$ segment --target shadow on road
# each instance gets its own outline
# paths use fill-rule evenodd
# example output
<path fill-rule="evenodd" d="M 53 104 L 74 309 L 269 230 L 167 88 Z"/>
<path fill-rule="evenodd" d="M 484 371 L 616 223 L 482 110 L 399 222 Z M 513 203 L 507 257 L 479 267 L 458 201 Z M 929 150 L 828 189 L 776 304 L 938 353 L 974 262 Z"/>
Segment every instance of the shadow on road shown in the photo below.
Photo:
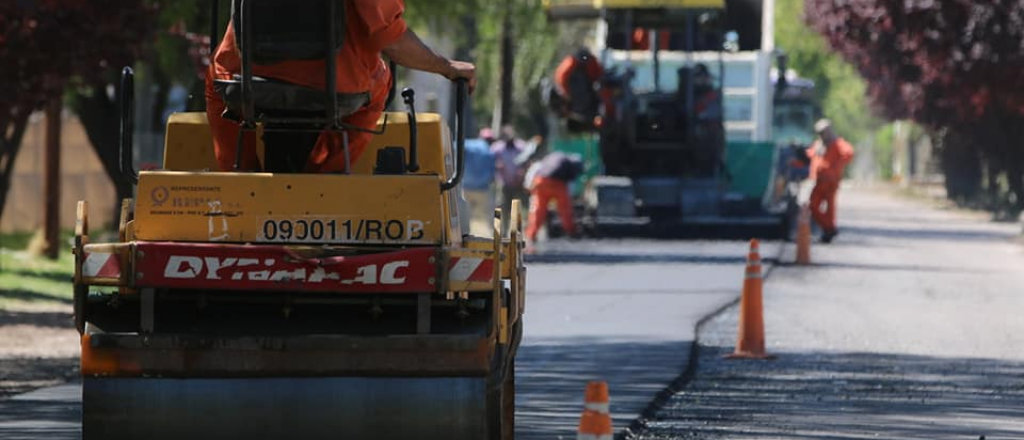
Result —
<path fill-rule="evenodd" d="M 593 338 L 571 338 L 534 343 L 521 347 L 517 360 L 516 439 L 575 439 L 583 402 L 586 383 L 591 380 L 604 380 L 609 383 L 611 406 L 616 432 L 621 431 L 646 408 L 656 394 L 669 386 L 685 368 L 691 342 L 611 343 Z"/>
<path fill-rule="evenodd" d="M 79 388 L 70 386 L 53 388 L 54 392 L 36 396 L 32 394 L 20 396 L 15 400 L 0 400 L 0 438 L 11 440 L 56 439 L 68 440 L 81 438 L 79 400 L 69 398 L 72 389 L 76 390 Z"/>
<path fill-rule="evenodd" d="M 47 327 L 64 329 L 73 330 L 73 322 L 71 313 L 61 312 L 27 312 L 0 310 L 0 326 L 15 325 L 30 325 L 40 327 Z"/>
<path fill-rule="evenodd" d="M 692 263 L 715 264 L 745 264 L 745 255 L 735 256 L 721 256 L 693 254 L 614 254 L 563 252 L 553 252 L 551 253 L 529 254 L 525 255 L 525 263 L 572 263 L 595 264 L 641 264 L 664 263 Z M 763 260 L 771 262 L 772 258 Z"/>
<path fill-rule="evenodd" d="M 5 398 L 15 394 L 27 392 L 39 387 L 50 386 L 77 379 L 79 375 L 79 357 L 61 357 L 59 358 L 0 358 L 0 402 Z M 0 416 L 7 416 L 6 406 L 4 410 L 0 410 Z M 0 439 L 6 438 L 0 429 Z"/>
<path fill-rule="evenodd" d="M 770 363 L 722 360 L 721 356 L 731 350 L 724 347 L 700 347 L 700 364 L 695 380 L 668 401 L 645 426 L 641 439 L 716 438 L 723 436 L 733 439 L 787 438 L 844 439 L 880 438 L 919 439 L 950 438 L 1024 438 L 1024 420 L 1020 416 L 1024 401 L 1024 362 L 1011 362 L 987 359 L 953 358 L 867 353 L 776 353 L 779 359 Z"/>
<path fill-rule="evenodd" d="M 832 262 L 822 262 L 820 263 L 813 263 L 808 267 L 820 268 L 843 269 L 865 271 L 882 271 L 905 272 L 934 273 L 983 274 L 997 274 L 1002 272 L 995 270 L 961 269 L 944 266 L 915 265 L 875 264 L 838 263 Z M 777 264 L 780 267 L 802 267 L 795 263 L 791 262 Z"/>
<path fill-rule="evenodd" d="M 71 298 L 64 298 L 27 290 L 15 289 L 0 289 L 0 300 L 14 300 L 30 302 L 51 302 L 67 304 L 71 304 L 72 302 Z"/>
<path fill-rule="evenodd" d="M 583 399 L 586 383 L 591 380 L 605 380 L 610 384 L 611 409 L 617 433 L 625 428 L 646 409 L 653 397 L 671 384 L 685 368 L 690 342 L 611 343 L 594 338 L 567 338 L 535 342 L 521 347 L 517 359 L 516 382 L 516 439 L 574 439 L 583 405 Z M 0 398 L 0 439 L 80 439 L 80 422 L 81 413 L 78 386 L 47 388 L 47 394 L 39 396 L 23 395 L 14 400 Z M 66 369 L 71 360 L 63 359 L 49 363 Z"/>

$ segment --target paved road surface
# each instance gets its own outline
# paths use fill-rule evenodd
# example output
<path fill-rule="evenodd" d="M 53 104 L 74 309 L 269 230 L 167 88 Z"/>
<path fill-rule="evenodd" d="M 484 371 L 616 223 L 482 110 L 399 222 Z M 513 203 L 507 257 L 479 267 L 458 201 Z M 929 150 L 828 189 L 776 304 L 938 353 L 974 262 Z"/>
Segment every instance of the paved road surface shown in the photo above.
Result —
<path fill-rule="evenodd" d="M 688 361 L 695 323 L 702 317 L 726 305 L 738 295 L 747 244 L 740 242 L 721 242 L 618 240 L 558 242 L 538 247 L 538 253 L 530 258 L 525 334 L 517 365 L 517 439 L 574 438 L 586 382 L 595 378 L 610 381 L 612 409 L 617 429 L 623 429 L 646 408 L 653 397 L 680 375 Z M 79 386 L 72 385 L 45 389 L 0 402 L 0 439 L 72 439 L 80 437 Z M 766 257 L 775 255 L 780 247 L 767 243 L 762 251 Z"/>
<path fill-rule="evenodd" d="M 612 415 L 617 429 L 622 430 L 645 409 L 655 395 L 666 387 L 683 372 L 687 363 L 697 321 L 734 300 L 738 295 L 748 245 L 740 242 L 703 242 L 607 241 L 564 243 L 544 249 L 528 267 L 529 294 L 525 318 L 525 338 L 517 362 L 517 439 L 575 438 L 586 381 L 596 379 L 607 380 L 610 386 Z M 765 244 L 762 251 L 767 258 L 780 252 L 777 244 Z"/>
<path fill-rule="evenodd" d="M 855 439 L 878 438 L 903 439 L 1024 439 L 1024 319 L 1019 318 L 1024 306 L 1024 247 L 1016 239 L 1019 225 L 990 223 L 976 216 L 940 210 L 889 195 L 864 190 L 842 191 L 840 198 L 841 223 L 846 226 L 835 244 L 813 248 L 814 268 L 776 267 L 765 287 L 765 314 L 769 350 L 778 355 L 776 362 L 741 362 L 721 360 L 720 355 L 731 350 L 736 326 L 736 309 L 728 310 L 702 330 L 698 372 L 692 383 L 670 399 L 640 437 L 644 439 Z"/>

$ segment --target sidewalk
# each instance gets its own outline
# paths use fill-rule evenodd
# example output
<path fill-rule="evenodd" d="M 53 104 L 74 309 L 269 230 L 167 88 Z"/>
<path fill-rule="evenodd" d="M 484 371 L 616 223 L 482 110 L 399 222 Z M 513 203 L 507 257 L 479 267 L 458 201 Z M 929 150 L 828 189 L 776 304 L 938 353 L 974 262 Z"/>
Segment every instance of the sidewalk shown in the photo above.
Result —
<path fill-rule="evenodd" d="M 765 313 L 768 348 L 779 357 L 774 361 L 725 361 L 720 356 L 733 350 L 737 312 L 735 306 L 708 323 L 701 331 L 699 366 L 694 380 L 657 412 L 638 437 L 644 439 L 709 438 L 746 439 L 818 438 L 835 439 L 892 438 L 1024 439 L 1024 320 L 1019 316 L 1024 307 L 1024 247 L 1013 240 L 1019 230 L 1017 224 L 993 224 L 971 214 L 936 209 L 919 202 L 878 191 L 851 189 L 840 192 L 841 235 L 834 244 L 813 246 L 814 268 L 776 267 L 765 286 Z M 792 248 L 783 261 L 792 261 Z"/>

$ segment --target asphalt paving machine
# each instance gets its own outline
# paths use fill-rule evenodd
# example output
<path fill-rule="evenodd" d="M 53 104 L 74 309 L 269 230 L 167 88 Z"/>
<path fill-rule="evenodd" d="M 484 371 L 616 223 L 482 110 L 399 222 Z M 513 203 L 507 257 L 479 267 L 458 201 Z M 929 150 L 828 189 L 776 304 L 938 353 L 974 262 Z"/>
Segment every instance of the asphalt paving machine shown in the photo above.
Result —
<path fill-rule="evenodd" d="M 438 114 L 415 113 L 413 91 L 401 92 L 409 112 L 384 114 L 371 145 L 347 172 L 334 174 L 269 173 L 254 169 L 218 173 L 206 113 L 176 113 L 168 120 L 163 170 L 135 172 L 132 163 L 133 72 L 125 67 L 120 88 L 122 173 L 137 187 L 137 197 L 122 204 L 118 242 L 100 243 L 91 241 L 87 202 L 78 202 L 75 242 L 74 314 L 81 341 L 84 439 L 282 438 L 421 439 L 512 439 L 514 407 L 514 361 L 522 332 L 525 281 L 518 207 L 513 204 L 509 231 L 501 231 L 499 210 L 492 237 L 471 237 L 460 205 L 467 92 L 464 81 L 457 82 L 455 136 Z M 235 0 L 232 8 L 244 65 L 240 76 L 226 84 L 236 88 L 241 131 L 276 130 L 276 144 L 259 142 L 256 155 L 264 159 L 271 148 L 287 148 L 287 133 L 344 129 L 344 98 L 333 91 L 338 1 L 294 2 L 289 9 L 304 27 L 273 35 L 260 24 L 289 21 L 288 17 L 260 18 L 268 2 Z M 252 76 L 251 65 L 260 45 L 252 41 L 270 41 L 325 48 L 328 76 L 326 92 Z M 275 95 L 302 99 L 274 101 Z M 301 103 L 300 110 L 279 103 Z"/>
<path fill-rule="evenodd" d="M 788 235 L 797 210 L 788 146 L 776 143 L 771 134 L 775 91 L 770 76 L 774 53 L 770 24 L 772 20 L 771 3 L 758 0 L 669 0 L 653 2 L 641 0 L 548 0 L 546 4 L 550 20 L 595 21 L 595 53 L 599 53 L 606 74 L 600 82 L 604 101 L 602 123 L 594 129 L 604 173 L 589 178 L 581 192 L 580 201 L 583 227 L 599 234 L 642 230 L 693 235 L 709 228 L 750 231 L 755 235 Z M 553 146 L 587 143 L 588 135 L 568 135 L 565 140 L 555 139 Z"/>

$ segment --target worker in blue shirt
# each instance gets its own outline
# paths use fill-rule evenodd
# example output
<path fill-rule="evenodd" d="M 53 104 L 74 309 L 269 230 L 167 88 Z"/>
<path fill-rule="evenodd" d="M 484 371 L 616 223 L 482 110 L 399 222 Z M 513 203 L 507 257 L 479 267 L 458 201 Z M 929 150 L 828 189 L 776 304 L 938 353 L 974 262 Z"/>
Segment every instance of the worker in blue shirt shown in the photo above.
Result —
<path fill-rule="evenodd" d="M 465 147 L 465 174 L 462 184 L 464 196 L 469 206 L 470 212 L 470 223 L 472 232 L 476 234 L 486 234 L 490 232 L 489 220 L 493 218 L 493 212 L 495 205 L 495 201 L 493 185 L 495 181 L 495 156 L 490 147 L 493 137 L 490 129 L 482 129 L 478 138 L 466 140 Z"/>

